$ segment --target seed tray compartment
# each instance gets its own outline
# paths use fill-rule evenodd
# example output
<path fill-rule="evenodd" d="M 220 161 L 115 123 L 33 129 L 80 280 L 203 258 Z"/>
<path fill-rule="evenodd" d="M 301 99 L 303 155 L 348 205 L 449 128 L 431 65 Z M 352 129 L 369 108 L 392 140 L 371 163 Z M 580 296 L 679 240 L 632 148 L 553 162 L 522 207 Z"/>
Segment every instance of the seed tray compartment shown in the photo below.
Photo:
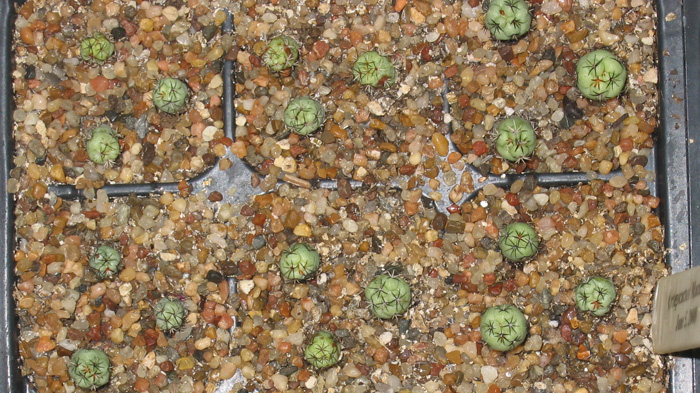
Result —
<path fill-rule="evenodd" d="M 660 127 L 657 144 L 648 165 L 650 170 L 656 170 L 658 180 L 651 188 L 664 201 L 660 212 L 666 227 L 666 246 L 669 250 L 667 262 L 674 273 L 700 264 L 700 244 L 694 247 L 692 224 L 700 225 L 700 204 L 690 204 L 694 196 L 700 196 L 700 180 L 690 165 L 697 165 L 691 158 L 700 153 L 700 130 L 689 130 L 687 125 L 700 123 L 700 110 L 689 105 L 695 104 L 700 86 L 700 24 L 688 22 L 687 17 L 700 13 L 700 3 L 675 0 L 659 0 L 657 4 L 658 18 L 658 55 L 660 99 Z M 20 372 L 17 339 L 18 331 L 13 297 L 14 275 L 13 255 L 14 251 L 14 197 L 6 191 L 13 156 L 12 113 L 14 108 L 11 75 L 13 69 L 12 37 L 15 13 L 14 4 L 22 1 L 0 0 L 0 51 L 3 55 L 0 61 L 0 87 L 2 91 L 0 119 L 6 131 L 0 134 L 0 176 L 0 193 L 3 197 L 0 203 L 0 230 L 4 237 L 0 248 L 6 260 L 0 281 L 5 296 L 0 301 L 0 328 L 7 332 L 0 342 L 0 350 L 3 364 L 0 368 L 0 392 L 32 392 Z M 205 191 L 219 191 L 227 203 L 243 203 L 258 192 L 249 185 L 254 170 L 228 151 L 227 156 L 234 165 L 224 171 L 218 169 L 218 165 L 188 181 L 193 192 Z M 695 392 L 700 384 L 700 352 L 691 351 L 673 357 L 670 388 L 672 392 Z M 148 184 L 112 184 L 102 187 L 110 197 L 157 194 L 168 191 L 179 193 L 178 183 L 152 183 Z M 226 61 L 223 69 L 224 81 L 224 110 L 225 135 L 232 138 L 234 122 L 232 64 Z M 590 180 L 587 174 L 580 173 L 563 173 L 559 174 L 535 174 L 538 183 L 543 186 L 573 185 Z M 489 184 L 503 186 L 527 175 L 491 176 L 475 184 L 476 191 L 464 196 L 462 200 L 473 198 L 478 190 Z M 83 194 L 72 185 L 51 186 L 49 190 L 66 199 L 80 198 Z M 290 176 L 279 179 L 299 186 L 334 188 L 336 181 L 309 182 Z M 444 187 L 438 190 L 446 198 L 435 206 L 443 210 L 451 203 L 446 199 L 450 189 Z M 476 182 L 481 176 L 473 167 L 466 167 Z M 424 186 L 424 193 L 428 194 L 428 187 Z"/>

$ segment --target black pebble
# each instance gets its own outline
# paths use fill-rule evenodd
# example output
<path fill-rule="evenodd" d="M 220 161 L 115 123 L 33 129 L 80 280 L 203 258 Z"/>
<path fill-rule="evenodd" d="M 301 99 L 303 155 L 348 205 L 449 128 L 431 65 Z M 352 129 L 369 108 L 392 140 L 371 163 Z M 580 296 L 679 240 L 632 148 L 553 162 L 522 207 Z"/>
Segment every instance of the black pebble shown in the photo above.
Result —
<path fill-rule="evenodd" d="M 124 28 L 120 26 L 119 26 L 112 29 L 111 32 L 112 37 L 115 41 L 119 41 L 121 39 L 126 36 L 126 32 Z"/>
<path fill-rule="evenodd" d="M 206 277 L 207 281 L 212 282 L 216 284 L 218 284 L 224 281 L 224 277 L 220 272 L 213 270 L 209 270 L 207 273 Z"/>
<path fill-rule="evenodd" d="M 29 65 L 26 67 L 25 78 L 26 79 L 35 79 L 36 75 L 36 70 L 34 65 Z"/>

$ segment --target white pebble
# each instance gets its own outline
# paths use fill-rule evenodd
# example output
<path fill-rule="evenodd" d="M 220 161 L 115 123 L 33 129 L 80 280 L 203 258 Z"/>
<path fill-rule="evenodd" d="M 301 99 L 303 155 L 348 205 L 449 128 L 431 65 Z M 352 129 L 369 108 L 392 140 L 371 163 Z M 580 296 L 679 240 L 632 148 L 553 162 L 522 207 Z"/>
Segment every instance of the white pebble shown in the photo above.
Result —
<path fill-rule="evenodd" d="M 222 86 L 223 84 L 223 80 L 220 74 L 217 74 L 210 82 L 207 87 L 209 88 L 207 89 L 215 89 Z"/>
<path fill-rule="evenodd" d="M 550 0 L 552 1 L 546 1 L 542 4 L 541 8 L 542 12 L 548 15 L 556 14 L 562 11 L 562 9 L 558 2 L 554 0 Z"/>
<path fill-rule="evenodd" d="M 382 333 L 379 337 L 379 342 L 383 345 L 387 345 L 393 338 L 393 334 L 390 332 L 389 331 Z"/>
<path fill-rule="evenodd" d="M 381 105 L 376 101 L 371 101 L 367 103 L 367 108 L 373 115 L 378 116 L 382 116 L 386 113 L 385 112 Z"/>
<path fill-rule="evenodd" d="M 658 82 L 658 73 L 657 68 L 653 67 L 646 72 L 645 73 L 643 77 L 644 82 L 655 84 Z"/>
<path fill-rule="evenodd" d="M 434 32 L 430 32 L 426 37 L 426 41 L 431 43 L 436 42 L 439 37 L 439 33 L 436 31 L 432 31 Z"/>
<path fill-rule="evenodd" d="M 345 219 L 343 222 L 343 228 L 347 231 L 351 233 L 355 233 L 358 229 L 358 225 L 357 224 L 354 220 L 350 219 Z"/>
<path fill-rule="evenodd" d="M 177 8 L 172 6 L 167 6 L 169 7 L 165 7 L 162 11 L 162 13 L 168 21 L 173 22 L 178 19 L 178 12 Z"/>
<path fill-rule="evenodd" d="M 316 377 L 312 375 L 306 382 L 305 385 L 307 389 L 311 389 L 315 387 L 317 382 L 317 378 Z"/>
<path fill-rule="evenodd" d="M 481 374 L 483 379 L 486 384 L 489 384 L 496 380 L 498 376 L 498 371 L 496 367 L 490 366 L 486 365 L 488 366 L 483 366 L 481 369 Z"/>
<path fill-rule="evenodd" d="M 276 374 L 271 377 L 271 378 L 276 389 L 283 392 L 287 390 L 288 381 L 288 377 L 285 376 L 280 374 Z"/>
<path fill-rule="evenodd" d="M 240 280 L 238 284 L 239 291 L 240 291 L 247 295 L 253 289 L 255 285 L 253 280 Z"/>
<path fill-rule="evenodd" d="M 534 194 L 533 197 L 536 203 L 541 206 L 545 206 L 547 203 L 549 199 L 549 196 L 546 194 L 538 193 L 540 194 Z"/>
<path fill-rule="evenodd" d="M 217 128 L 213 126 L 209 126 L 204 129 L 202 137 L 205 142 L 213 141 L 215 133 L 217 132 Z"/>

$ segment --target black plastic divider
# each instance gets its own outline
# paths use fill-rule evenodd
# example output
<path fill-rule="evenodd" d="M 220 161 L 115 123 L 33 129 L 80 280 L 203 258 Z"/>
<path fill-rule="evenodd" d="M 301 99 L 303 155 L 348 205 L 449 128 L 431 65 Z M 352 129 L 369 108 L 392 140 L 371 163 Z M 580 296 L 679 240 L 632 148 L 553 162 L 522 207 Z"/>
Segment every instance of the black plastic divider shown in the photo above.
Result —
<path fill-rule="evenodd" d="M 654 192 L 663 200 L 660 213 L 666 226 L 666 245 L 669 250 L 667 261 L 673 272 L 683 271 L 692 265 L 700 265 L 700 246 L 693 247 L 692 224 L 700 225 L 700 203 L 691 203 L 693 196 L 700 198 L 700 180 L 690 181 L 700 176 L 696 169 L 700 163 L 695 157 L 700 157 L 700 129 L 688 130 L 687 126 L 700 124 L 700 108 L 696 108 L 700 86 L 700 24 L 686 20 L 700 15 L 700 1 L 658 0 L 659 81 L 661 105 L 660 117 L 661 131 L 658 136 L 658 148 L 650 158 L 649 169 L 656 169 L 658 176 Z M 7 333 L 0 341 L 1 364 L 0 369 L 0 392 L 32 392 L 25 380 L 21 375 L 17 342 L 19 333 L 12 294 L 15 280 L 13 259 L 15 236 L 14 230 L 13 195 L 7 194 L 7 182 L 13 158 L 12 122 L 13 98 L 11 74 L 13 55 L 11 45 L 14 17 L 14 4 L 22 0 L 0 0 L 0 95 L 0 119 L 6 131 L 0 133 L 0 195 L 4 196 L 0 202 L 0 228 L 4 241 L 0 243 L 0 250 L 7 259 L 0 278 L 4 297 L 0 302 L 0 330 Z M 188 181 L 194 193 L 205 191 L 220 191 L 226 203 L 243 203 L 259 192 L 249 184 L 254 169 L 228 151 L 226 157 L 234 165 L 222 171 L 217 165 Z M 674 393 L 695 392 L 700 383 L 698 353 L 690 352 L 673 357 L 670 391 Z M 178 193 L 178 183 L 153 183 L 149 184 L 111 184 L 101 188 L 111 197 L 134 195 L 144 196 L 169 192 Z M 225 62 L 223 66 L 225 135 L 234 140 L 233 77 L 231 62 Z M 464 195 L 463 200 L 473 198 L 480 189 L 489 184 L 505 187 L 518 179 L 525 178 L 526 174 L 491 175 L 483 177 L 470 165 L 465 170 L 471 173 L 476 191 Z M 558 174 L 533 174 L 539 184 L 545 187 L 576 184 L 589 181 L 590 177 L 585 173 L 562 173 Z M 49 191 L 65 199 L 78 199 L 83 197 L 83 192 L 70 185 L 50 186 Z M 336 181 L 307 182 L 288 176 L 279 180 L 303 186 L 334 188 Z M 447 197 L 451 188 L 443 185 L 437 190 L 445 199 L 435 204 L 442 210 L 451 204 Z M 228 31 L 232 28 L 230 17 L 223 28 Z M 423 189 L 424 195 L 434 190 L 425 185 Z M 598 177 L 608 179 L 620 172 Z"/>
<path fill-rule="evenodd" d="M 15 279 L 13 258 L 15 241 L 14 220 L 14 199 L 7 191 L 7 183 L 12 162 L 14 141 L 13 143 L 12 122 L 13 97 L 11 73 L 12 67 L 12 53 L 11 46 L 14 15 L 14 6 L 12 1 L 2 0 L 0 6 L 0 122 L 5 129 L 0 132 L 0 196 L 0 230 L 2 234 L 2 240 L 0 244 L 0 253 L 5 259 L 0 275 L 1 296 L 0 303 L 0 333 L 0 353 L 1 358 L 0 373 L 0 392 L 23 392 L 23 383 L 20 370 L 18 347 L 18 330 L 13 293 Z"/>

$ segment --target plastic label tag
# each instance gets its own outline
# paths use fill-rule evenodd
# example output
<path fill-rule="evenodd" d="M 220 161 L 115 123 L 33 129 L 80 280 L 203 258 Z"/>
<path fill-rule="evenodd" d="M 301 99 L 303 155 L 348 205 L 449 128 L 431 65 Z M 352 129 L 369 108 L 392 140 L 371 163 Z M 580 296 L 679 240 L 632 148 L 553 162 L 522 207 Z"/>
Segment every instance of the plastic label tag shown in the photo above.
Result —
<path fill-rule="evenodd" d="M 654 299 L 653 312 L 653 319 L 651 331 L 653 346 L 653 351 L 659 354 L 666 354 L 700 347 L 700 319 L 698 315 L 700 311 L 700 266 L 663 278 L 658 283 Z"/>

